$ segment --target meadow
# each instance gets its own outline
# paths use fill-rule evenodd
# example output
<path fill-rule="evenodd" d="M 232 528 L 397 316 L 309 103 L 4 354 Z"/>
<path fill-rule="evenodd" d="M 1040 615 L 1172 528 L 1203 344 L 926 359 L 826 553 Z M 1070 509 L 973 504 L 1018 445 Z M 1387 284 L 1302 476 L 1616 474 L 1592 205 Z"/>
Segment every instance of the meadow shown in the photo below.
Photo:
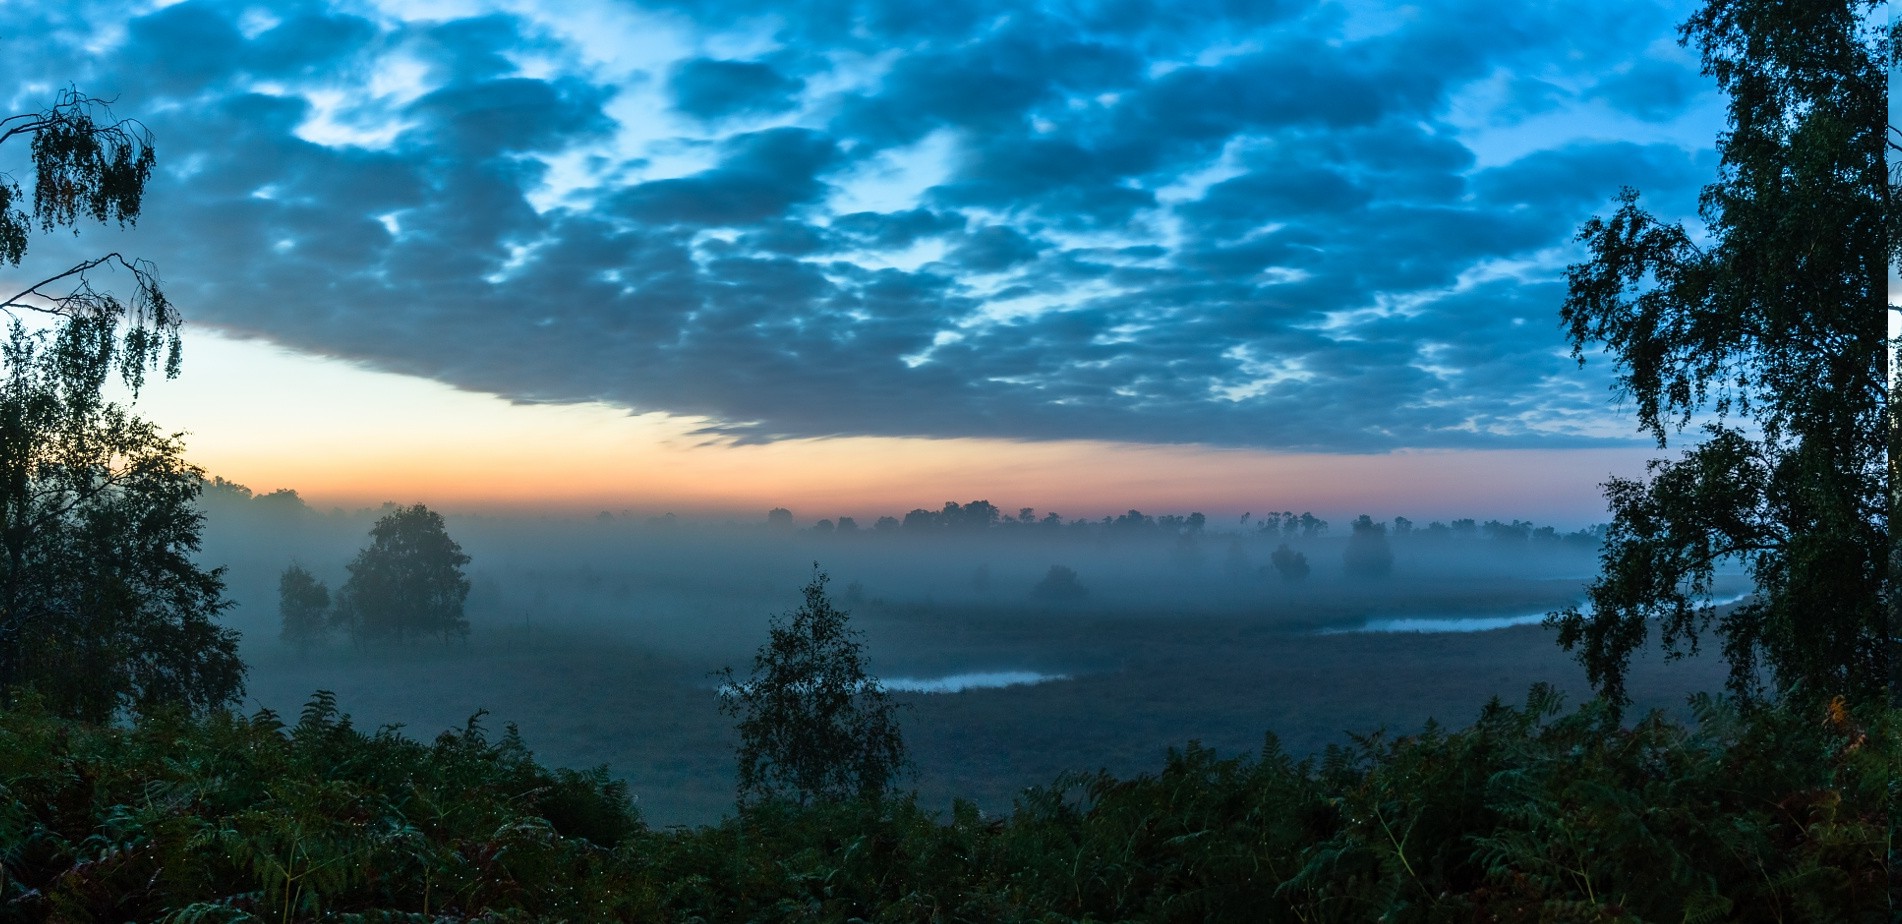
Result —
<path fill-rule="evenodd" d="M 1589 550 L 1521 551 L 1397 544 L 1394 574 L 1376 581 L 1342 575 L 1339 539 L 1309 542 L 1315 575 L 1295 584 L 1259 572 L 1276 540 L 1246 533 L 1202 535 L 1190 548 L 1176 538 L 1105 542 L 1095 534 L 941 538 L 869 533 L 851 538 L 742 525 L 701 527 L 597 520 L 460 520 L 450 526 L 472 556 L 468 640 L 357 649 L 341 638 L 315 650 L 297 651 L 275 640 L 275 576 L 293 557 L 338 584 L 362 516 L 301 513 L 269 530 L 214 505 L 206 555 L 224 554 L 251 673 L 244 711 L 266 708 L 291 717 L 318 688 L 336 692 L 339 706 L 366 730 L 391 723 L 424 740 L 486 709 L 489 728 L 512 724 L 549 766 L 606 767 L 628 786 L 649 824 L 710 824 L 732 811 L 734 735 L 710 672 L 729 665 L 744 674 L 773 614 L 790 609 L 815 560 L 831 574 L 834 599 L 851 612 L 878 676 L 922 680 L 982 672 L 1023 672 L 1062 678 L 999 688 L 897 693 L 921 806 L 947 809 L 959 797 L 994 815 L 1008 812 L 1019 793 L 1068 771 L 1146 772 L 1192 741 L 1229 756 L 1258 752 L 1269 732 L 1296 756 L 1349 742 L 1349 734 L 1413 734 L 1431 720 L 1462 727 L 1493 696 L 1516 703 L 1533 682 L 1549 682 L 1579 703 L 1589 696 L 1581 670 L 1539 624 L 1477 632 L 1359 632 L 1370 621 L 1535 614 L 1575 602 L 1593 560 Z M 1638 707 L 1683 712 L 1688 694 L 1720 688 L 1723 669 L 1714 657 L 1669 663 L 1655 652 L 1638 663 L 1632 688 Z M 1090 594 L 1072 603 L 1038 602 L 1029 591 L 1052 563 L 1074 565 Z"/>

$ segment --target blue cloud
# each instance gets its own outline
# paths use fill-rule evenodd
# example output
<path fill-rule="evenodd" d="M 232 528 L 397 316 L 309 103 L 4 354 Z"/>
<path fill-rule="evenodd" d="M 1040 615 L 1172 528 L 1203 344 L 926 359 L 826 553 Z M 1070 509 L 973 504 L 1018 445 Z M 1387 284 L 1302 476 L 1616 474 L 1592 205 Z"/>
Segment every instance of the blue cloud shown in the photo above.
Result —
<path fill-rule="evenodd" d="M 1643 58 L 1598 80 L 1587 94 L 1599 99 L 1620 110 L 1646 120 L 1663 121 L 1675 117 L 1691 106 L 1700 94 L 1710 90 L 1709 82 L 1687 66 L 1673 62 Z"/>
<path fill-rule="evenodd" d="M 163 169 L 145 224 L 123 246 L 157 259 L 193 321 L 526 401 L 596 401 L 712 418 L 710 430 L 742 441 L 855 434 L 1127 439 L 1363 452 L 1418 447 L 1583 445 L 1623 438 L 1602 367 L 1579 372 L 1564 355 L 1555 317 L 1574 229 L 1625 184 L 1673 215 L 1690 215 L 1712 155 L 1679 141 L 1705 90 L 1685 66 L 1644 53 L 1686 12 L 1680 4 L 1438 2 L 1392 6 L 1132 0 L 1053 6 L 967 0 L 645 3 L 685 32 L 673 58 L 623 60 L 550 7 L 430 21 L 364 15 L 310 0 L 263 14 L 233 0 L 188 0 L 153 12 L 112 0 L 0 7 L 0 39 L 28 107 L 36 88 L 81 81 L 157 132 Z M 1662 126 L 1655 136 L 1610 141 L 1646 119 Z"/>
<path fill-rule="evenodd" d="M 669 84 L 679 110 L 704 120 L 713 121 L 739 114 L 770 114 L 784 112 L 797 106 L 796 96 L 804 86 L 803 80 L 782 75 L 768 64 L 754 61 L 738 61 L 695 58 L 681 63 L 674 68 Z"/>
<path fill-rule="evenodd" d="M 687 224 L 717 226 L 749 225 L 784 215 L 794 207 L 816 201 L 827 189 L 819 173 L 839 159 L 836 143 L 822 133 L 800 128 L 776 128 L 736 135 L 723 143 L 723 158 L 719 166 L 687 177 L 652 181 L 624 190 L 612 199 L 615 210 L 648 224 Z"/>

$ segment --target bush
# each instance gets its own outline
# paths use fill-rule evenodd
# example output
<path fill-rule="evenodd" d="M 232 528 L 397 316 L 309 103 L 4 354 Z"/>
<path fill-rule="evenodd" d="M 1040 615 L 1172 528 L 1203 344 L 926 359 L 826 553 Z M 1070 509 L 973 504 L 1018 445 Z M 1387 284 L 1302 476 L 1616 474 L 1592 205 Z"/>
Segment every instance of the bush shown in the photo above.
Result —
<path fill-rule="evenodd" d="M 1310 566 L 1304 554 L 1293 550 L 1285 543 L 1279 546 L 1271 556 L 1271 563 L 1274 570 L 1285 581 L 1297 581 L 1305 579 L 1310 574 Z"/>
<path fill-rule="evenodd" d="M 1087 597 L 1088 591 L 1081 584 L 1075 571 L 1067 566 L 1053 565 L 1032 591 L 1032 597 L 1040 600 L 1060 602 L 1074 601 Z"/>
<path fill-rule="evenodd" d="M 94 726 L 54 717 L 33 702 L 0 714 L 0 917 L 10 920 L 674 920 L 1295 921 L 1892 920 L 1888 863 L 1902 745 L 1902 711 L 1835 700 L 1823 714 L 1778 706 L 1740 712 L 1722 700 L 1698 699 L 1693 727 L 1656 715 L 1624 728 L 1600 700 L 1566 714 L 1552 691 L 1536 687 L 1521 708 L 1491 703 L 1470 728 L 1398 737 L 1363 735 L 1314 759 L 1295 759 L 1269 738 L 1258 754 L 1224 757 L 1192 743 L 1151 775 L 1072 774 L 1023 794 L 1009 814 L 992 818 L 961 802 L 945 817 L 922 810 L 912 798 L 761 803 L 714 827 L 650 831 L 604 771 L 550 771 L 536 764 L 512 729 L 493 741 L 476 720 L 425 745 L 387 731 L 363 734 L 321 693 L 290 727 L 273 716 L 150 714 L 127 726 Z"/>
<path fill-rule="evenodd" d="M 1391 573 L 1393 566 L 1393 555 L 1384 524 L 1376 522 L 1366 515 L 1360 515 L 1352 525 L 1352 531 L 1343 554 L 1345 570 L 1348 576 L 1362 578 L 1377 578 L 1384 577 Z"/>

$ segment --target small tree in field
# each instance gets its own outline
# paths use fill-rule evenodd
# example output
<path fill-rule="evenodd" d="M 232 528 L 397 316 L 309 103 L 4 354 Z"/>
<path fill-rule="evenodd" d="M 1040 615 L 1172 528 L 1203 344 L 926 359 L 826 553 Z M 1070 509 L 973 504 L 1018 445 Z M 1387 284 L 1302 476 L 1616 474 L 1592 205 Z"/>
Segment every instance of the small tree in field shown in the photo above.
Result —
<path fill-rule="evenodd" d="M 286 642 L 300 648 L 310 648 L 323 640 L 328 631 L 327 614 L 330 604 L 330 594 L 324 583 L 297 564 L 291 564 L 281 575 L 279 588 L 282 625 L 281 637 Z"/>
<path fill-rule="evenodd" d="M 1385 524 L 1374 522 L 1369 515 L 1360 515 L 1352 525 L 1352 532 L 1344 552 L 1344 564 L 1346 572 L 1350 577 L 1369 578 L 1385 577 L 1392 572 L 1393 556 L 1386 532 Z"/>
<path fill-rule="evenodd" d="M 1032 590 L 1032 598 L 1049 601 L 1072 601 L 1079 600 L 1088 595 L 1088 591 L 1081 583 L 1076 572 L 1067 566 L 1053 565 L 1046 574 Z"/>
<path fill-rule="evenodd" d="M 738 798 L 741 804 L 785 800 L 802 805 L 880 796 L 892 790 L 908 762 L 895 715 L 898 706 L 865 667 L 860 634 L 848 626 L 848 613 L 833 606 L 825 591 L 829 577 L 815 564 L 812 579 L 803 589 L 804 602 L 797 611 L 772 619 L 769 641 L 756 652 L 751 677 L 739 682 L 730 668 L 723 670 L 721 711 L 738 719 Z"/>
<path fill-rule="evenodd" d="M 371 542 L 348 566 L 350 576 L 340 591 L 335 620 L 348 628 L 358 640 L 386 638 L 406 639 L 412 636 L 441 635 L 445 641 L 469 634 L 462 609 L 471 585 L 461 569 L 471 560 L 447 534 L 442 516 L 421 504 L 397 508 L 380 519 L 371 530 Z"/>
<path fill-rule="evenodd" d="M 1282 580 L 1291 582 L 1305 579 L 1309 574 L 1311 569 L 1304 553 L 1295 551 L 1283 542 L 1271 556 L 1272 569 L 1281 576 Z"/>

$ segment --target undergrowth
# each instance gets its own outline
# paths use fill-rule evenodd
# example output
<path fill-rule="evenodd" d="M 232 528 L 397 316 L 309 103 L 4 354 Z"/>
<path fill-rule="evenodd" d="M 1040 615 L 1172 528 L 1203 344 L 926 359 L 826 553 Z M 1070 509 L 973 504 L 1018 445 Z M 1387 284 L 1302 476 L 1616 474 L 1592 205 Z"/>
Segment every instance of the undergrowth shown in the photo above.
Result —
<path fill-rule="evenodd" d="M 1010 814 L 989 818 L 967 802 L 934 814 L 907 797 L 802 806 L 752 805 L 715 827 L 655 829 L 642 824 L 625 787 L 603 768 L 581 772 L 539 766 L 512 728 L 492 738 L 476 719 L 426 745 L 387 729 L 362 732 L 321 692 L 292 724 L 269 712 L 195 719 L 156 714 L 129 726 L 95 726 L 55 719 L 29 702 L 0 713 L 0 920 L 9 921 L 1103 921 L 1894 921 L 1895 815 L 1902 737 L 1897 710 L 1835 702 L 1821 716 L 1772 707 L 1741 712 L 1718 698 L 1698 698 L 1691 726 L 1654 715 L 1625 728 L 1594 702 L 1568 712 L 1550 689 L 1535 687 L 1520 707 L 1491 703 L 1467 729 L 1361 736 L 1314 759 L 1295 759 L 1269 737 L 1258 754 L 1224 757 L 1191 743 L 1154 772 L 1131 779 L 1076 773 L 1023 793 Z"/>

